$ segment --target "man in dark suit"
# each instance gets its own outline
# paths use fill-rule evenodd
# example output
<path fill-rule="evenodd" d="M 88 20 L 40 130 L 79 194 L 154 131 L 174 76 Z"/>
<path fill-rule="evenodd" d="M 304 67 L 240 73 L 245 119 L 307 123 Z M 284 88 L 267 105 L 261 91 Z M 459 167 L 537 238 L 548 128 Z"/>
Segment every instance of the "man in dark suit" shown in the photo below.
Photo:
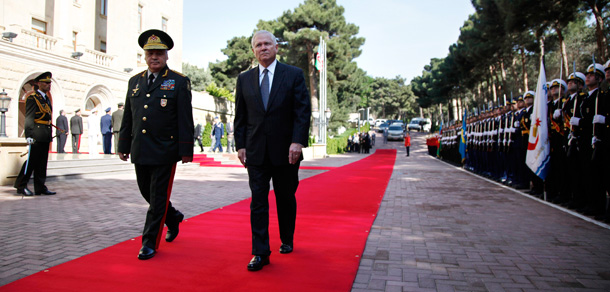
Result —
<path fill-rule="evenodd" d="M 204 152 L 204 150 L 202 142 L 202 127 L 201 123 L 197 119 L 194 133 L 194 138 L 197 142 L 200 148 L 200 152 Z"/>
<path fill-rule="evenodd" d="M 48 158 L 49 146 L 52 139 L 52 104 L 49 95 L 51 87 L 52 75 L 50 72 L 46 72 L 35 78 L 36 83 L 33 91 L 27 93 L 25 116 L 25 134 L 26 140 L 29 145 L 28 159 L 23 165 L 13 185 L 17 190 L 17 194 L 28 196 L 32 196 L 34 194 L 26 188 L 32 173 L 34 173 L 34 189 L 36 195 L 53 195 L 57 193 L 49 191 L 45 184 Z"/>
<path fill-rule="evenodd" d="M 276 61 L 278 46 L 275 37 L 268 31 L 257 31 L 252 38 L 252 49 L 260 65 L 239 75 L 237 80 L 236 93 L 235 138 L 238 151 L 238 157 L 243 165 L 247 167 L 252 195 L 251 210 L 252 252 L 254 256 L 246 268 L 251 271 L 259 270 L 269 263 L 270 250 L 268 226 L 269 222 L 269 205 L 268 198 L 271 178 L 273 179 L 281 241 L 280 253 L 292 253 L 296 214 L 296 201 L 295 194 L 299 182 L 298 171 L 302 155 L 302 148 L 307 146 L 309 133 L 311 109 L 310 99 L 302 70 Z"/>
<path fill-rule="evenodd" d="M 105 111 L 106 113 L 100 120 L 100 125 L 101 133 L 103 137 L 103 148 L 104 154 L 113 154 L 111 153 L 112 137 L 112 118 L 110 113 L 111 109 L 109 106 Z"/>
<path fill-rule="evenodd" d="M 80 146 L 80 140 L 81 136 L 83 133 L 83 123 L 80 111 L 78 108 L 75 112 L 75 116 L 73 116 L 70 120 L 70 129 L 72 136 L 72 153 L 78 153 Z"/>
<path fill-rule="evenodd" d="M 115 153 L 118 153 L 119 132 L 124 112 L 124 103 L 120 102 L 122 103 L 118 103 L 118 109 L 114 112 L 112 114 L 111 119 L 112 129 L 114 141 L 114 149 Z"/>
<path fill-rule="evenodd" d="M 178 236 L 179 224 L 185 216 L 171 205 L 170 198 L 177 161 L 184 163 L 193 162 L 193 136 L 194 130 L 191 99 L 192 101 L 189 78 L 167 67 L 168 51 L 174 46 L 171 37 L 161 30 L 147 30 L 140 35 L 138 42 L 145 52 L 145 59 L 149 69 L 133 76 L 129 81 L 124 114 L 120 128 L 118 156 L 126 162 L 131 153 L 131 161 L 135 166 L 137 181 L 140 192 L 149 205 L 142 237 L 142 246 L 137 257 L 142 260 L 153 258 L 159 246 L 164 222 L 168 228 L 165 240 L 170 243 Z"/>
<path fill-rule="evenodd" d="M 56 122 L 57 152 L 58 153 L 65 153 L 65 150 L 64 150 L 67 139 L 67 137 L 69 133 L 69 128 L 68 121 L 66 117 L 66 114 L 64 110 L 60 110 L 60 114 L 57 119 Z"/>

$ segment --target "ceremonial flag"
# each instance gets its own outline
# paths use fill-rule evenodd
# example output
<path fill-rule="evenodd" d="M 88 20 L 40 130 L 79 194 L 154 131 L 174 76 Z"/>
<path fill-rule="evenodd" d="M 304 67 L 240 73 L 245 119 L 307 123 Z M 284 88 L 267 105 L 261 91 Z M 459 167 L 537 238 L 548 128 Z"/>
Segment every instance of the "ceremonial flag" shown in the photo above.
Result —
<path fill-rule="evenodd" d="M 322 45 L 321 43 L 318 47 L 318 51 L 316 57 L 315 64 L 315 68 L 319 71 L 321 71 L 323 69 L 324 65 L 324 58 L 322 50 Z"/>
<path fill-rule="evenodd" d="M 526 159 L 526 163 L 531 170 L 544 181 L 550 167 L 550 147 L 548 131 L 548 121 L 547 116 L 548 112 L 547 101 L 546 75 L 543 61 L 541 61 L 540 70 L 533 107 L 531 118 L 530 133 L 528 141 L 528 145 Z"/>
<path fill-rule="evenodd" d="M 443 121 L 441 120 L 439 128 L 438 146 L 437 149 L 437 157 L 440 157 L 440 152 L 442 145 L 442 133 Z"/>
<path fill-rule="evenodd" d="M 466 135 L 467 131 L 466 117 L 467 119 L 466 111 L 465 109 L 462 122 L 461 137 L 459 147 L 459 152 L 461 155 L 462 159 L 462 163 L 464 163 L 466 156 L 467 146 L 466 148 L 467 143 L 467 139 Z"/>

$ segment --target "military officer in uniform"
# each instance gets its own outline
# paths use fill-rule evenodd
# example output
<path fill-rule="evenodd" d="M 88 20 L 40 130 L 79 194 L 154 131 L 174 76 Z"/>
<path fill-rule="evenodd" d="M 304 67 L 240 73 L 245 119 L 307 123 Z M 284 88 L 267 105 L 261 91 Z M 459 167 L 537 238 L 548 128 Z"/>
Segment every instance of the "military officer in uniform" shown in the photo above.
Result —
<path fill-rule="evenodd" d="M 33 172 L 34 174 L 34 190 L 36 195 L 53 195 L 57 193 L 49 191 L 45 184 L 48 158 L 49 146 L 52 139 L 52 106 L 49 94 L 51 88 L 52 76 L 51 72 L 46 72 L 35 78 L 36 84 L 33 91 L 27 94 L 25 116 L 25 134 L 26 140 L 29 145 L 28 159 L 23 165 L 16 179 L 14 186 L 17 190 L 17 194 L 29 196 L 34 195 L 27 187 L 28 182 Z"/>
<path fill-rule="evenodd" d="M 75 111 L 75 115 L 70 119 L 70 129 L 72 136 L 72 153 L 76 154 L 79 153 L 81 135 L 82 135 L 84 131 L 82 118 L 81 116 L 80 109 L 76 109 Z"/>
<path fill-rule="evenodd" d="M 118 103 L 118 109 L 114 112 L 112 113 L 111 120 L 112 128 L 114 143 L 114 149 L 115 153 L 118 153 L 119 133 L 120 127 L 124 112 L 124 104 L 125 103 L 122 102 Z"/>
<path fill-rule="evenodd" d="M 170 243 L 178 236 L 179 224 L 185 216 L 173 207 L 169 199 L 171 192 L 177 162 L 187 163 L 193 160 L 194 125 L 192 111 L 190 84 L 189 78 L 167 67 L 168 52 L 173 46 L 173 39 L 163 31 L 151 29 L 142 33 L 137 41 L 144 50 L 148 69 L 135 75 L 129 80 L 124 113 L 120 130 L 118 156 L 125 161 L 131 156 L 131 161 L 135 166 L 138 186 L 142 195 L 149 205 L 143 232 L 142 243 L 138 258 L 143 260 L 152 258 L 158 249 L 164 222 L 168 228 L 165 240 Z"/>

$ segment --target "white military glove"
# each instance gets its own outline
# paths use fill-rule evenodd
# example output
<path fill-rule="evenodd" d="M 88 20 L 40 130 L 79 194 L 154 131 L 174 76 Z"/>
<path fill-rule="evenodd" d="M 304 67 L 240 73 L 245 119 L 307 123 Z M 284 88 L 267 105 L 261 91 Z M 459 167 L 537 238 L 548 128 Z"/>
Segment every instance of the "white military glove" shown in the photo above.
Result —
<path fill-rule="evenodd" d="M 29 137 L 27 137 L 26 140 L 27 144 L 32 145 L 30 144 L 34 144 L 35 140 L 33 138 Z"/>
<path fill-rule="evenodd" d="M 555 119 L 559 119 L 561 116 L 561 111 L 560 109 L 556 109 L 553 114 L 553 118 Z"/>
<path fill-rule="evenodd" d="M 575 126 L 579 126 L 579 124 L 580 118 L 574 117 L 573 116 L 570 120 L 570 125 Z"/>
<path fill-rule="evenodd" d="M 515 121 L 514 123 L 514 127 L 516 128 L 520 127 L 520 122 L 519 121 Z"/>
<path fill-rule="evenodd" d="M 602 141 L 595 136 L 593 136 L 592 139 L 592 144 L 590 145 L 595 145 L 596 142 L 600 142 Z"/>
<path fill-rule="evenodd" d="M 605 116 L 601 115 L 595 115 L 593 118 L 593 123 L 596 124 L 605 124 Z"/>

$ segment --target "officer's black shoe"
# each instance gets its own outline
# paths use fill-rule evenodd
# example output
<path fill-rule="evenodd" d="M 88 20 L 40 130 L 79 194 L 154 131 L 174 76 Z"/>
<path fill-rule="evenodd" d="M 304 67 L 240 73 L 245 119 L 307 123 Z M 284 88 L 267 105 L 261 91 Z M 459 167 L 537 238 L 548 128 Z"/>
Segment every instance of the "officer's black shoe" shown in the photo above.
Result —
<path fill-rule="evenodd" d="M 262 269 L 264 265 L 266 265 L 270 264 L 269 256 L 258 256 L 258 255 L 253 257 L 247 266 L 248 271 L 257 271 Z"/>
<path fill-rule="evenodd" d="M 175 225 L 169 226 L 168 224 L 168 230 L 166 234 L 166 239 L 165 237 L 166 242 L 171 242 L 178 236 L 179 230 L 179 224 L 183 221 L 184 217 L 184 215 L 179 211 L 177 211 L 177 222 Z"/>
<path fill-rule="evenodd" d="M 18 195 L 29 196 L 33 196 L 34 194 L 26 187 L 27 188 L 19 189 L 18 187 L 17 192 Z"/>
<path fill-rule="evenodd" d="M 142 260 L 146 260 L 151 258 L 154 257 L 155 253 L 156 253 L 154 249 L 151 248 L 146 246 L 142 246 L 142 247 L 140 250 L 138 255 L 138 259 Z"/>
<path fill-rule="evenodd" d="M 291 244 L 285 244 L 283 243 L 278 251 L 283 254 L 291 253 L 293 250 L 293 245 Z"/>
<path fill-rule="evenodd" d="M 41 192 L 36 192 L 36 195 L 55 195 L 56 193 L 57 192 L 48 191 L 50 190 L 46 190 Z"/>

